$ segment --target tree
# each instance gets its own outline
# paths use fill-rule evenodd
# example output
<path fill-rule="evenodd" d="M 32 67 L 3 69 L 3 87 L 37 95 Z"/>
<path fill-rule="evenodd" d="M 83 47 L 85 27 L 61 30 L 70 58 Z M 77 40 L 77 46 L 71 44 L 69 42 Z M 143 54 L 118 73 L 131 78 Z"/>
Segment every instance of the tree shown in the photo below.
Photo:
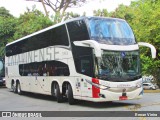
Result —
<path fill-rule="evenodd" d="M 9 42 L 11 42 L 17 39 L 25 36 L 32 33 L 47 27 L 53 24 L 53 23 L 50 19 L 46 17 L 39 11 L 35 9 L 35 6 L 33 6 L 32 10 L 28 9 L 27 10 L 27 11 L 18 18 L 12 17 L 14 16 L 10 14 L 9 11 L 4 8 L 1 7 L 0 10 L 0 15 L 1 13 L 0 20 L 0 56 L 4 56 L 4 51 L 5 45 Z"/>
<path fill-rule="evenodd" d="M 10 41 L 10 38 L 11 40 L 15 32 L 15 28 L 17 21 L 17 19 L 13 17 L 14 16 L 10 14 L 8 10 L 7 11 L 4 7 L 0 7 L 0 56 L 4 56 L 4 49 L 7 42 Z"/>
<path fill-rule="evenodd" d="M 53 23 L 49 18 L 44 16 L 43 13 L 38 10 L 34 9 L 36 8 L 34 7 L 31 9 L 33 10 L 27 9 L 27 12 L 26 12 L 22 15 L 19 17 L 18 21 L 17 25 L 18 24 L 15 29 L 16 31 L 14 35 L 14 39 L 17 39 L 32 33 L 45 28 L 53 24 Z"/>
<path fill-rule="evenodd" d="M 159 35 L 160 27 L 160 10 L 159 5 L 160 7 L 160 1 L 156 0 L 139 0 L 137 1 L 131 3 L 133 4 L 131 4 L 126 12 L 124 12 L 126 17 L 126 14 L 130 13 L 130 15 L 132 15 L 130 20 L 127 20 L 131 26 L 134 31 L 137 41 L 141 41 L 150 43 L 154 45 L 157 51 L 157 58 L 153 60 L 151 57 L 150 49 L 143 47 L 140 48 L 142 65 L 142 74 L 145 75 L 153 75 L 159 85 L 160 85 L 160 73 L 159 75 L 160 67 L 160 33 Z"/>
<path fill-rule="evenodd" d="M 65 15 L 66 14 L 66 10 L 69 8 L 75 7 L 79 7 L 81 6 L 88 1 L 90 0 L 43 0 L 44 4 L 45 4 L 51 8 L 53 10 L 54 14 L 54 22 L 57 23 L 61 21 Z M 42 0 L 31 0 L 37 2 L 42 2 Z"/>
<path fill-rule="evenodd" d="M 0 7 L 0 16 L 3 17 L 12 17 L 14 16 L 10 14 L 8 10 L 3 7 Z"/>
<path fill-rule="evenodd" d="M 103 10 L 99 9 L 98 10 L 94 10 L 93 13 L 94 16 L 103 16 L 108 17 L 109 15 L 108 11 L 106 10 L 108 9 L 101 9 Z"/>
<path fill-rule="evenodd" d="M 65 20 L 73 18 L 80 17 L 80 15 L 76 13 L 71 12 L 67 12 L 63 18 Z"/>

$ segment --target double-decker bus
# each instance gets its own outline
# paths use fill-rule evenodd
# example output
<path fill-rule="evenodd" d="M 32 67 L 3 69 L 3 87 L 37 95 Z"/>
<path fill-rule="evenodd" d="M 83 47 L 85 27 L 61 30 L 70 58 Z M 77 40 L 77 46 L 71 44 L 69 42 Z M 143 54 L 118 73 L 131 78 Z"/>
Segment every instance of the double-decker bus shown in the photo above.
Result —
<path fill-rule="evenodd" d="M 155 48 L 151 45 L 147 43 L 137 43 L 132 30 L 125 20 L 114 18 L 92 17 L 79 17 L 81 18 L 76 18 L 60 23 L 19 39 L 6 45 L 6 55 L 5 60 L 6 72 L 5 70 L 6 78 L 6 86 L 11 89 L 16 93 L 20 94 L 24 91 L 50 95 L 56 97 L 58 102 L 62 102 L 64 98 L 68 100 L 69 104 L 74 104 L 76 100 L 83 100 L 97 102 L 121 100 L 125 100 L 141 98 L 143 93 L 139 51 L 139 44 L 150 47 L 152 52 L 152 57 L 155 58 L 156 52 Z"/>

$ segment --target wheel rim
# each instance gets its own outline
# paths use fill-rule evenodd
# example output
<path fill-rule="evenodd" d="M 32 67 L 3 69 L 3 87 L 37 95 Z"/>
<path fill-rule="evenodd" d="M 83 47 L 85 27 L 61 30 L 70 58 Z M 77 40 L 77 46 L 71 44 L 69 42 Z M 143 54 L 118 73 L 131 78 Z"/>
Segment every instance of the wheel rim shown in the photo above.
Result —
<path fill-rule="evenodd" d="M 13 85 L 12 83 L 11 88 L 14 92 L 14 84 Z"/>
<path fill-rule="evenodd" d="M 57 98 L 57 89 L 55 87 L 54 92 L 54 93 Z"/>
<path fill-rule="evenodd" d="M 18 93 L 22 92 L 21 91 L 20 85 L 19 83 L 17 89 Z"/>
<path fill-rule="evenodd" d="M 66 96 L 68 99 L 68 88 L 66 91 Z"/>
<path fill-rule="evenodd" d="M 14 84 L 13 85 L 12 83 L 11 88 L 14 93 L 16 90 L 16 88 Z"/>

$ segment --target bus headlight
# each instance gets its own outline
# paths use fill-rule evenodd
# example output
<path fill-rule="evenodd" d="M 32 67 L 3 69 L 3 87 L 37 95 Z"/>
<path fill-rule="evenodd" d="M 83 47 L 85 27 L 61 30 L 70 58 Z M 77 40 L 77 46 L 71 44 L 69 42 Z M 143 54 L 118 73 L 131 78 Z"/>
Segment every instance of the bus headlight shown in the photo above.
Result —
<path fill-rule="evenodd" d="M 85 81 L 92 85 L 103 90 L 109 89 L 111 87 L 105 86 L 100 84 L 94 83 L 88 80 Z"/>
<path fill-rule="evenodd" d="M 137 89 L 138 88 L 142 87 L 142 83 L 141 82 L 137 82 L 136 85 Z"/>
<path fill-rule="evenodd" d="M 111 87 L 100 85 L 99 84 L 99 88 L 103 90 L 109 89 Z"/>

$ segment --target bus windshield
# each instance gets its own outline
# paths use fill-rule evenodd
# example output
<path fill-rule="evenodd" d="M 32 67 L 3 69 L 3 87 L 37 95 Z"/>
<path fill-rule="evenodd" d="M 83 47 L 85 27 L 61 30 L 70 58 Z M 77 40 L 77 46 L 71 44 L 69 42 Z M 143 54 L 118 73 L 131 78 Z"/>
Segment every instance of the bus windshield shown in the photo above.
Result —
<path fill-rule="evenodd" d="M 141 77 L 140 70 L 140 63 L 139 52 L 137 51 L 124 52 L 114 51 L 106 51 L 104 50 L 101 58 L 98 59 L 98 78 L 101 79 L 116 82 L 122 82 L 135 80 Z"/>
<path fill-rule="evenodd" d="M 97 18 L 91 18 L 88 20 L 88 24 L 90 35 L 91 38 L 89 39 L 95 40 L 100 43 L 104 44 L 115 45 L 132 45 L 136 43 L 134 35 L 130 27 L 127 23 L 126 21 L 117 19 Z"/>

